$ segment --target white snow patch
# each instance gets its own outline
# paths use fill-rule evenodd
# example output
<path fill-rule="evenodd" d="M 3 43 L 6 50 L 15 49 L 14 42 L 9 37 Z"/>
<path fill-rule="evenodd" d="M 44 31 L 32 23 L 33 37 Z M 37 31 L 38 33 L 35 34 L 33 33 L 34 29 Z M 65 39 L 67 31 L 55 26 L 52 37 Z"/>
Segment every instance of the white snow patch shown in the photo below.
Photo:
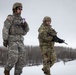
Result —
<path fill-rule="evenodd" d="M 68 62 L 66 62 L 65 65 L 64 65 L 63 61 L 59 62 L 54 64 L 52 68 L 49 70 L 51 70 L 51 74 L 54 75 L 76 75 L 76 60 Z M 42 69 L 42 65 L 38 66 L 26 67 L 23 68 L 23 73 L 20 75 L 44 75 L 43 71 L 40 69 Z M 0 75 L 5 75 L 3 74 L 4 68 L 0 68 Z M 14 67 L 11 71 L 11 74 L 9 75 L 14 75 Z"/>

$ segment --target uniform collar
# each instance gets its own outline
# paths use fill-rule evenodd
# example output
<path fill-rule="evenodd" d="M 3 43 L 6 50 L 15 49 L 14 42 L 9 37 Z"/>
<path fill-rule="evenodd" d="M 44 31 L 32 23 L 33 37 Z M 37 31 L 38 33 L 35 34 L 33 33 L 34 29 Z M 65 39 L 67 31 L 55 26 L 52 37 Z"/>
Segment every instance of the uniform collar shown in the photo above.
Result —
<path fill-rule="evenodd" d="M 51 25 L 47 25 L 43 23 L 42 24 L 43 26 L 51 28 L 53 26 Z"/>
<path fill-rule="evenodd" d="M 20 17 L 20 14 L 17 14 L 13 13 L 14 16 L 19 17 Z"/>

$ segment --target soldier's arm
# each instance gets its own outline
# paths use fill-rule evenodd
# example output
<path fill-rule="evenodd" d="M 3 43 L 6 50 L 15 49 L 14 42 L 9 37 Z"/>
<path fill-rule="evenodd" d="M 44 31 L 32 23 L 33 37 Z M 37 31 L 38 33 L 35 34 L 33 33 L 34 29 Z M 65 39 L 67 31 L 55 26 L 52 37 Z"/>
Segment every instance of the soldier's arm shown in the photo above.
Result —
<path fill-rule="evenodd" d="M 9 30 L 10 27 L 12 22 L 12 16 L 10 15 L 9 14 L 4 22 L 4 26 L 2 32 L 3 40 L 8 40 Z"/>
<path fill-rule="evenodd" d="M 24 33 L 25 36 L 29 30 L 29 27 L 27 23 L 28 22 L 24 22 L 24 24 L 22 26 Z"/>
<path fill-rule="evenodd" d="M 64 43 L 65 43 L 65 41 L 57 36 L 57 35 L 54 34 L 54 36 L 52 33 L 48 33 L 48 36 L 52 36 L 53 37 L 52 42 Z"/>

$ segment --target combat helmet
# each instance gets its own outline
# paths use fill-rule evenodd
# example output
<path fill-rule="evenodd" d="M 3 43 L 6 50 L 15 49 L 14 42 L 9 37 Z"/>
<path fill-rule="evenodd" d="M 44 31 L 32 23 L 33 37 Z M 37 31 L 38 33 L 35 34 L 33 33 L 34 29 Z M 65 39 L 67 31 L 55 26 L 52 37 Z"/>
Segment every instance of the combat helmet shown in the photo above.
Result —
<path fill-rule="evenodd" d="M 52 22 L 51 21 L 51 18 L 49 16 L 45 16 L 43 20 L 43 22 L 48 21 Z"/>
<path fill-rule="evenodd" d="M 17 2 L 13 4 L 13 8 L 11 9 L 15 9 L 17 7 L 22 7 L 22 3 Z"/>

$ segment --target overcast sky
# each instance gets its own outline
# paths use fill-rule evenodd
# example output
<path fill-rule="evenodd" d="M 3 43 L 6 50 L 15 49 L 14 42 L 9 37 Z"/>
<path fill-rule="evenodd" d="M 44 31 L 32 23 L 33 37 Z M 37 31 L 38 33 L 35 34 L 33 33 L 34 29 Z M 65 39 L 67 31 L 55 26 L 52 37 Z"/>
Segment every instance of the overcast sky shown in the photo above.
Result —
<path fill-rule="evenodd" d="M 21 2 L 23 5 L 22 17 L 25 18 L 29 25 L 30 29 L 30 30 L 26 36 L 23 37 L 25 38 L 24 43 L 26 45 L 39 45 L 38 38 L 37 40 L 38 33 L 38 29 L 40 26 L 45 15 L 46 16 L 50 16 L 52 19 L 52 27 L 58 32 L 58 36 L 63 39 L 67 41 L 66 42 L 69 44 L 67 45 L 69 47 L 76 48 L 75 44 L 76 42 L 76 32 L 75 34 L 76 30 L 76 0 L 0 0 L 0 27 L 1 25 L 0 30 L 0 37 L 1 43 L 0 41 L 0 46 L 2 46 L 2 41 L 3 43 L 2 36 L 2 30 L 4 23 L 3 25 L 5 18 L 6 20 L 7 15 L 12 14 L 12 7 L 15 2 Z M 66 46 L 65 44 L 60 44 L 56 43 L 55 45 L 64 46 Z"/>

